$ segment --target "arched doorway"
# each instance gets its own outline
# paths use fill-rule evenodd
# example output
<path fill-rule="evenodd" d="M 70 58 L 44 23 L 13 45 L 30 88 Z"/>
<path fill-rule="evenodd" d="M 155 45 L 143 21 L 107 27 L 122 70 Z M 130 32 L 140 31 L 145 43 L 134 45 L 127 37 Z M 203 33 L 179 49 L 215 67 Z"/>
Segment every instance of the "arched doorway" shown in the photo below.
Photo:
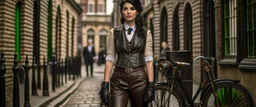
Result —
<path fill-rule="evenodd" d="M 48 55 L 47 53 L 48 58 L 47 58 L 49 62 L 52 58 L 51 55 L 52 57 L 52 0 L 49 0 L 48 3 Z"/>
<path fill-rule="evenodd" d="M 58 6 L 56 20 L 56 28 L 55 32 L 56 30 L 55 37 L 55 46 L 56 58 L 59 59 L 61 55 L 61 19 L 60 6 Z"/>
<path fill-rule="evenodd" d="M 160 39 L 160 50 L 162 50 L 162 48 L 161 43 L 165 41 L 167 44 L 168 42 L 168 36 L 167 32 L 168 28 L 168 22 L 167 9 L 164 7 L 162 10 L 161 14 L 160 27 L 160 31 L 161 29 L 160 34 L 161 34 Z"/>
<path fill-rule="evenodd" d="M 193 56 L 192 39 L 192 10 L 191 6 L 188 2 L 185 6 L 184 17 L 184 49 L 188 56 L 187 55 L 188 62 L 192 65 L 182 68 L 187 72 L 182 75 L 182 76 L 186 82 L 185 82 L 187 87 L 189 87 L 188 90 L 190 92 L 189 95 L 192 99 L 192 95 L 193 89 L 192 91 L 193 81 L 193 74 L 192 69 L 193 65 L 192 60 L 193 62 Z"/>
<path fill-rule="evenodd" d="M 172 50 L 180 50 L 180 40 L 179 25 L 179 19 L 178 10 L 178 6 L 177 6 L 173 14 L 173 30 L 172 28 L 173 34 L 173 35 L 172 39 L 173 37 L 172 42 Z"/>

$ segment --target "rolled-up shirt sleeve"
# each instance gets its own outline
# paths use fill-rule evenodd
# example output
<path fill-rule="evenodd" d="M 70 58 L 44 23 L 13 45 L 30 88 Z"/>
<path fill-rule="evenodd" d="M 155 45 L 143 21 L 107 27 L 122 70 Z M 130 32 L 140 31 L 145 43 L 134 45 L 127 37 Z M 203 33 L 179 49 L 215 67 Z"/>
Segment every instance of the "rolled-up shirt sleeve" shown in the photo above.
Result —
<path fill-rule="evenodd" d="M 109 33 L 107 37 L 107 50 L 106 54 L 107 52 L 106 60 L 114 62 L 115 58 L 115 55 L 116 51 L 115 53 L 114 39 L 114 35 L 113 34 L 114 28 L 112 28 Z"/>
<path fill-rule="evenodd" d="M 152 36 L 150 30 L 149 31 L 148 29 L 147 33 L 146 37 L 147 35 L 146 39 L 145 54 L 145 58 L 144 58 L 146 62 L 151 61 L 153 61 L 153 57 L 152 42 Z"/>

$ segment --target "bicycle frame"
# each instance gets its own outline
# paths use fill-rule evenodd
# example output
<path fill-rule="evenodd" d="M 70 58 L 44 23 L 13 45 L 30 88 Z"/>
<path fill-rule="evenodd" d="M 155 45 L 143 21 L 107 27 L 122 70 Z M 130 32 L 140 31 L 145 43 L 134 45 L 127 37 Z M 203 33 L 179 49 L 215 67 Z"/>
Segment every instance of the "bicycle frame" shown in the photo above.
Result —
<path fill-rule="evenodd" d="M 212 66 L 207 60 L 207 62 L 204 69 L 204 78 L 201 82 L 199 87 L 196 92 L 195 95 L 192 96 L 192 99 L 189 95 L 188 92 L 185 87 L 183 83 L 180 75 L 178 75 L 178 72 L 180 72 L 179 67 L 183 66 L 182 63 L 184 62 L 171 62 L 177 64 L 171 64 L 172 72 L 168 78 L 167 76 L 167 83 L 169 87 L 170 85 L 170 96 L 174 87 L 180 90 L 182 96 L 186 98 L 185 103 L 186 106 L 193 106 L 195 105 L 195 101 L 198 96 L 199 96 L 200 92 L 202 92 L 200 96 L 200 102 L 202 101 L 203 93 L 204 93 L 204 89 L 212 88 L 215 94 L 215 82 L 222 81 L 224 80 L 216 80 L 216 79 L 212 73 L 211 70 Z M 219 102 L 218 103 L 217 97 L 218 96 L 214 95 L 217 106 Z M 157 83 L 160 84 L 164 84 L 162 83 Z M 227 80 L 225 81 L 229 81 L 231 80 Z M 203 105 L 201 104 L 199 103 L 199 105 Z M 175 65 L 177 66 L 172 66 Z"/>

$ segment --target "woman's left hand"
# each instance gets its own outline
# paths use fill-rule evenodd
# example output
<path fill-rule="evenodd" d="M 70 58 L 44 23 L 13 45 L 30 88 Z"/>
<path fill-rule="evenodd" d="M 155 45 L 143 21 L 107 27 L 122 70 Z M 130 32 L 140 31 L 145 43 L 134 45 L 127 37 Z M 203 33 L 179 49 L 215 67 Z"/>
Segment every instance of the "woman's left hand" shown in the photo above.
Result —
<path fill-rule="evenodd" d="M 148 85 L 147 91 L 145 97 L 145 101 L 149 103 L 153 101 L 155 97 L 155 90 L 154 86 L 156 84 L 153 82 L 149 82 Z"/>

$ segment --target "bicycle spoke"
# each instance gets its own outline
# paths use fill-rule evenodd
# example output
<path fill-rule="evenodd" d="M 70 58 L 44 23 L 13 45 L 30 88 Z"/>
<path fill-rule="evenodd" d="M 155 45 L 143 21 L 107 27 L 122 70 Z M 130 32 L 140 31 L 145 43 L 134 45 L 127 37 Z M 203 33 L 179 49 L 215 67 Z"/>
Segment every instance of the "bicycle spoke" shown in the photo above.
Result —
<path fill-rule="evenodd" d="M 176 95 L 172 94 L 170 96 L 170 94 L 169 90 L 165 89 L 161 89 L 163 90 L 156 90 L 155 93 L 155 99 L 150 105 L 149 103 L 150 107 L 179 107 L 181 103 L 182 104 L 184 104 L 180 102 Z"/>
<path fill-rule="evenodd" d="M 242 90 L 239 90 L 235 88 L 228 86 L 223 86 L 220 88 L 216 89 L 217 96 L 218 102 L 219 100 L 220 107 L 247 107 L 248 105 L 247 101 L 245 97 L 241 91 Z M 216 105 L 215 99 L 213 93 L 210 94 L 212 95 L 210 95 L 207 103 L 207 107 L 215 107 Z"/>

